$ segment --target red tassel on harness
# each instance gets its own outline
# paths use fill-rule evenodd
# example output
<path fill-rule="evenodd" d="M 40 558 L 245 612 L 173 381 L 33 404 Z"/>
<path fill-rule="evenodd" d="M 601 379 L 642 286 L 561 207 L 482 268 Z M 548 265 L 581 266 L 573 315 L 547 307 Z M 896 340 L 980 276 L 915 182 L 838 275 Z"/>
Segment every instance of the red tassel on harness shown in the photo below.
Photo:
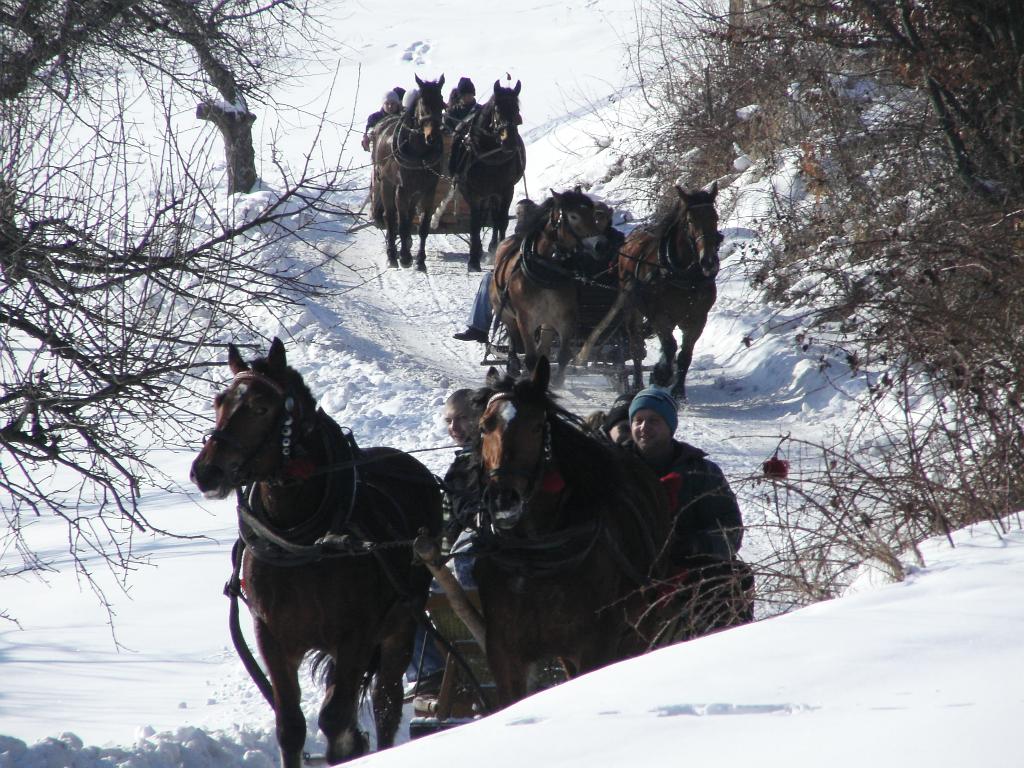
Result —
<path fill-rule="evenodd" d="M 551 470 L 546 473 L 543 478 L 540 489 L 542 492 L 555 494 L 562 491 L 566 485 L 561 473 L 556 470 Z"/>
<path fill-rule="evenodd" d="M 284 472 L 287 478 L 298 480 L 308 480 L 314 473 L 317 467 L 311 458 L 297 458 L 290 461 L 285 465 Z"/>

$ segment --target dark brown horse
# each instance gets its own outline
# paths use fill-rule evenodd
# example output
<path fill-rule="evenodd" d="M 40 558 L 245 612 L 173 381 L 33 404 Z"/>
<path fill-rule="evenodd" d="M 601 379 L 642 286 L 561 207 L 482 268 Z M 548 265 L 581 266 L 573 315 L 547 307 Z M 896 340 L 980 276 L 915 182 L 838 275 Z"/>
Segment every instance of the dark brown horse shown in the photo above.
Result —
<path fill-rule="evenodd" d="M 470 251 L 468 265 L 469 271 L 479 271 L 482 253 L 481 228 L 489 224 L 493 229 L 489 248 L 493 251 L 505 236 L 515 186 L 524 174 L 526 161 L 524 144 L 517 128 L 522 122 L 519 109 L 520 81 L 512 88 L 504 88 L 495 80 L 492 97 L 456 135 L 453 145 L 449 169 L 454 182 L 470 208 Z"/>
<path fill-rule="evenodd" d="M 718 216 L 715 204 L 718 189 L 716 181 L 709 190 L 690 192 L 676 186 L 678 200 L 668 215 L 651 231 L 634 231 L 626 240 L 620 252 L 619 263 L 620 284 L 635 302 L 627 318 L 627 329 L 634 366 L 634 387 L 642 388 L 642 363 L 645 352 L 642 326 L 646 317 L 661 343 L 661 357 L 651 374 L 651 383 L 668 387 L 676 399 L 686 399 L 685 379 L 692 360 L 694 347 L 704 328 L 710 311 L 717 297 L 716 278 L 719 268 L 718 250 L 723 238 L 718 229 Z M 675 327 L 681 329 L 682 339 L 678 346 L 674 336 Z"/>
<path fill-rule="evenodd" d="M 541 205 L 518 234 L 502 241 L 497 248 L 490 290 L 491 302 L 499 318 L 508 330 L 510 339 L 509 368 L 514 373 L 518 368 L 517 350 L 524 350 L 526 369 L 531 371 L 541 356 L 547 357 L 555 336 L 559 338 L 558 372 L 555 381 L 556 386 L 563 381 L 572 352 L 571 345 L 576 330 L 578 307 L 578 285 L 575 279 L 575 261 L 598 248 L 607 227 L 605 212 L 594 205 L 590 198 L 577 191 L 555 193 Z"/>
<path fill-rule="evenodd" d="M 676 185 L 677 200 L 668 214 L 652 228 L 635 230 L 627 238 L 620 251 L 618 263 L 620 286 L 619 298 L 608 314 L 595 328 L 576 361 L 584 364 L 595 340 L 601 335 L 621 309 L 625 308 L 630 350 L 634 365 L 633 387 L 637 390 L 643 387 L 642 363 L 645 355 L 644 332 L 645 321 L 653 328 L 661 344 L 661 357 L 651 375 L 651 383 L 670 388 L 675 399 L 686 399 L 685 379 L 692 360 L 694 347 L 703 330 L 717 295 L 715 280 L 719 269 L 718 250 L 723 238 L 718 229 L 718 216 L 715 204 L 718 189 L 716 181 L 710 189 L 690 193 Z M 674 329 L 679 328 L 682 334 L 682 344 L 676 344 Z"/>
<path fill-rule="evenodd" d="M 530 693 L 539 662 L 552 656 L 561 658 L 570 674 L 581 674 L 644 651 L 659 627 L 641 587 L 661 573 L 660 554 L 669 530 L 666 498 L 654 474 L 635 457 L 582 431 L 580 420 L 559 407 L 548 393 L 550 366 L 542 356 L 529 380 L 498 379 L 492 368 L 481 421 L 480 458 L 486 481 L 475 571 L 486 625 L 486 650 L 501 706 L 511 703 Z"/>
<path fill-rule="evenodd" d="M 402 547 L 348 548 L 328 545 L 344 536 L 381 545 L 412 539 L 421 526 L 437 533 L 440 526 L 440 494 L 430 471 L 409 455 L 387 447 L 362 450 L 316 404 L 299 374 L 287 365 L 283 343 L 275 338 L 266 357 L 247 365 L 232 344 L 228 362 L 235 379 L 215 400 L 216 426 L 192 466 L 191 479 L 208 498 L 224 498 L 233 490 L 238 491 L 244 594 L 254 621 L 256 642 L 269 675 L 283 768 L 300 768 L 306 734 L 298 675 L 299 664 L 310 651 L 316 651 L 324 673 L 326 692 L 318 723 L 327 740 L 327 762 L 334 764 L 363 754 L 369 746 L 357 723 L 358 700 L 375 674 L 372 700 L 379 748 L 390 746 L 401 718 L 403 673 L 410 660 L 417 617 L 427 596 L 430 575 L 422 568 L 411 566 L 411 551 Z"/>
<path fill-rule="evenodd" d="M 386 226 L 386 243 L 389 266 L 409 266 L 412 262 L 411 249 L 412 225 L 418 208 L 422 212 L 419 227 L 419 248 L 416 261 L 417 270 L 425 271 L 425 245 L 436 203 L 436 188 L 442 169 L 443 141 L 441 129 L 444 101 L 442 91 L 444 75 L 436 82 L 425 82 L 415 77 L 419 89 L 412 102 L 399 118 L 387 121 L 376 134 L 374 154 L 373 210 L 375 218 L 383 218 Z M 400 239 L 400 252 L 396 248 L 396 232 Z"/>

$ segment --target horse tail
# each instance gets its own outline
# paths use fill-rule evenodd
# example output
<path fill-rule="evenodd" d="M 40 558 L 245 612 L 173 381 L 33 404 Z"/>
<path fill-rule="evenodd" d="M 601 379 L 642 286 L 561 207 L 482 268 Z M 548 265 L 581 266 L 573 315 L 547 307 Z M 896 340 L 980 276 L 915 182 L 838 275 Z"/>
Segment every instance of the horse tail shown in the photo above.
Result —
<path fill-rule="evenodd" d="M 312 655 L 310 663 L 310 675 L 313 682 L 323 688 L 332 683 L 335 671 L 335 662 L 332 656 L 327 652 L 319 651 Z M 367 669 L 364 672 L 358 688 L 357 695 L 360 702 L 366 700 L 369 695 L 374 677 L 378 671 L 380 663 L 381 651 L 380 645 L 377 645 L 374 651 Z"/>
<path fill-rule="evenodd" d="M 318 651 L 312 656 L 310 664 L 310 675 L 313 682 L 323 687 L 330 683 L 333 678 L 335 670 L 335 663 L 333 657 L 329 654 L 322 651 Z"/>

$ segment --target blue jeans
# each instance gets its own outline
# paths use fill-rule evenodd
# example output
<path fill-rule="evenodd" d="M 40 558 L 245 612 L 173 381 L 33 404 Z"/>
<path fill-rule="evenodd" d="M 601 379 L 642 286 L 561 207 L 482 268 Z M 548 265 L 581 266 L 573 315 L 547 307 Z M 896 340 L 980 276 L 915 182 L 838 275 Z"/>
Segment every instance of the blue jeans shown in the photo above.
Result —
<path fill-rule="evenodd" d="M 490 299 L 489 290 L 492 279 L 492 272 L 483 274 L 469 314 L 468 326 L 484 333 L 489 333 L 491 325 L 493 312 Z"/>
<path fill-rule="evenodd" d="M 445 663 L 444 657 L 433 640 L 422 626 L 418 626 L 415 635 L 413 657 L 405 673 L 406 680 L 411 683 L 421 677 L 428 677 L 444 669 Z"/>

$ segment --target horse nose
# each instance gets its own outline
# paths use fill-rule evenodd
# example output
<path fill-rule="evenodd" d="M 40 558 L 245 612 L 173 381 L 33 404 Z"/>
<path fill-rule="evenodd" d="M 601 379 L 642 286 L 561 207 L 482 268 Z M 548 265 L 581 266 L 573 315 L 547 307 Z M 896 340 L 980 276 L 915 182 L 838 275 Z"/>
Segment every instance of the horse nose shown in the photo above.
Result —
<path fill-rule="evenodd" d="M 224 471 L 219 467 L 206 461 L 199 457 L 193 462 L 190 473 L 190 478 L 197 488 L 205 494 L 211 491 L 219 490 L 224 480 Z"/>

